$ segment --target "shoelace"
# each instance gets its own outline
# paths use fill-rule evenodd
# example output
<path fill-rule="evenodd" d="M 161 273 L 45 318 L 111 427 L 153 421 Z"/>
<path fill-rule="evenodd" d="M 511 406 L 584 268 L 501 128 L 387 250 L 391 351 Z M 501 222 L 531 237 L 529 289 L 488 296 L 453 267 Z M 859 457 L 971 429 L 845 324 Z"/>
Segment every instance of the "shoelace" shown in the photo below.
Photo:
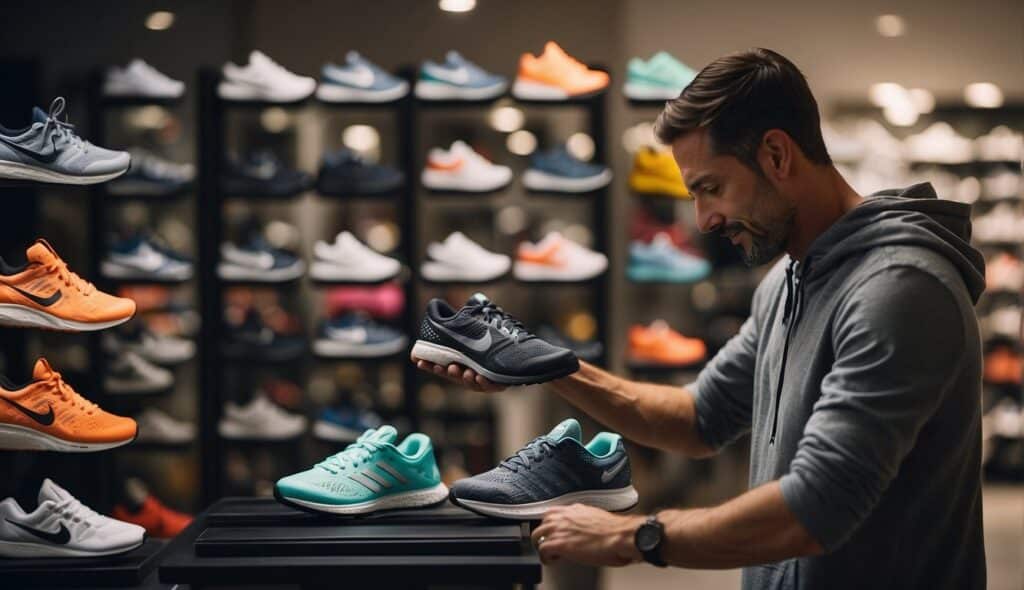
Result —
<path fill-rule="evenodd" d="M 98 515 L 96 512 L 81 503 L 78 499 L 72 498 L 59 502 L 54 502 L 51 506 L 51 510 L 68 519 L 75 523 L 81 523 L 88 527 L 93 525 L 90 521 Z"/>
<path fill-rule="evenodd" d="M 546 437 L 542 436 L 535 439 L 529 443 L 515 454 L 501 462 L 498 466 L 516 473 L 521 467 L 529 470 L 532 463 L 537 463 L 542 462 L 545 456 L 553 456 L 555 447 L 554 443 Z"/>
<path fill-rule="evenodd" d="M 89 414 L 93 414 L 99 406 L 83 397 L 62 379 L 60 372 L 52 371 L 47 380 L 51 387 L 58 392 L 61 399 L 75 406 Z"/>
<path fill-rule="evenodd" d="M 60 121 L 60 115 L 65 114 L 66 100 L 62 97 L 58 97 L 53 100 L 50 106 L 47 120 L 44 125 L 42 131 L 44 137 L 50 137 L 49 133 L 52 130 L 54 137 L 53 144 L 56 151 L 56 138 L 60 138 L 74 146 L 87 150 L 89 144 L 74 132 L 74 125 L 67 122 L 66 117 L 64 121 Z"/>
<path fill-rule="evenodd" d="M 522 322 L 506 313 L 502 308 L 489 302 L 480 306 L 478 312 L 482 315 L 485 322 L 505 333 L 511 337 L 518 343 L 520 335 L 525 336 L 529 335 L 524 325 Z"/>
<path fill-rule="evenodd" d="M 342 451 L 334 455 L 328 457 L 317 466 L 333 474 L 346 469 L 349 463 L 354 468 L 358 466 L 360 462 L 364 461 L 370 458 L 375 452 L 381 448 L 381 445 L 372 441 L 360 439 L 347 447 Z"/>
<path fill-rule="evenodd" d="M 79 276 L 68 268 L 66 262 L 56 256 L 52 261 L 44 266 L 45 270 L 56 275 L 66 286 L 74 288 L 82 294 L 86 296 L 91 295 L 96 289 L 94 285 Z"/>

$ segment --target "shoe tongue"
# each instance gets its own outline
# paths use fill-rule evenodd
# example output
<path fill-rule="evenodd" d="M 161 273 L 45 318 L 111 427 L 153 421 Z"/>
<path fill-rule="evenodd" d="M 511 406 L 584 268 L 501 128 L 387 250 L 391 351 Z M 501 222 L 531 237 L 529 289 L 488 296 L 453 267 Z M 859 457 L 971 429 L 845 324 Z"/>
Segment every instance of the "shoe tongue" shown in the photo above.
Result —
<path fill-rule="evenodd" d="M 359 64 L 361 60 L 361 56 L 358 52 L 354 50 L 349 50 L 346 55 L 346 63 L 350 65 L 355 65 Z"/>
<path fill-rule="evenodd" d="M 476 292 L 468 299 L 465 305 L 468 306 L 476 306 L 485 305 L 491 302 L 486 295 L 481 292 Z"/>
<path fill-rule="evenodd" d="M 38 496 L 38 503 L 41 504 L 46 501 L 61 502 L 69 499 L 73 499 L 72 495 L 48 478 L 46 478 L 41 485 Z"/>
<path fill-rule="evenodd" d="M 565 420 L 558 425 L 550 432 L 545 436 L 555 442 L 558 442 L 567 438 L 571 438 L 579 442 L 581 441 L 581 428 L 577 420 L 573 418 L 570 418 Z"/>
<path fill-rule="evenodd" d="M 270 63 L 270 59 L 262 52 L 257 50 L 253 50 L 250 54 L 249 61 L 251 65 L 266 65 Z"/>
<path fill-rule="evenodd" d="M 368 440 L 385 443 L 392 444 L 397 440 L 398 435 L 397 430 L 392 426 L 388 425 L 384 425 L 373 431 L 369 436 Z"/>
<path fill-rule="evenodd" d="M 37 240 L 26 252 L 26 257 L 29 262 L 33 262 L 41 264 L 47 264 L 59 258 L 50 245 L 45 240 Z"/>
<path fill-rule="evenodd" d="M 449 50 L 446 55 L 446 63 L 457 67 L 464 65 L 466 60 L 461 54 L 454 50 Z"/>
<path fill-rule="evenodd" d="M 54 372 L 48 361 L 43 358 L 38 358 L 34 366 L 33 373 L 33 379 L 37 381 L 46 379 L 51 376 Z"/>
<path fill-rule="evenodd" d="M 545 44 L 544 55 L 551 57 L 551 56 L 564 57 L 568 55 L 565 52 L 558 44 L 553 41 L 549 41 Z"/>
<path fill-rule="evenodd" d="M 47 113 L 38 107 L 33 107 L 32 114 L 32 123 L 45 123 L 49 117 Z"/>

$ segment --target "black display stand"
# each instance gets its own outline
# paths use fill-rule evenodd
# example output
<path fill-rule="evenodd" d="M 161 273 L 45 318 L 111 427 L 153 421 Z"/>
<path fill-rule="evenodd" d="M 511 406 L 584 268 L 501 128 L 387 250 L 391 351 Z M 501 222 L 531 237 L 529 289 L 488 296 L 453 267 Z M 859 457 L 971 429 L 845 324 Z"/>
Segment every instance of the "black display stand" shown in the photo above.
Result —
<path fill-rule="evenodd" d="M 139 548 L 124 554 L 105 557 L 75 558 L 0 559 L 0 587 L 13 589 L 30 588 L 135 588 L 144 584 L 148 586 L 147 579 L 155 568 L 165 544 L 163 540 L 147 539 Z"/>
<path fill-rule="evenodd" d="M 522 587 L 531 588 L 541 580 L 541 564 L 530 542 L 528 525 L 480 517 L 447 503 L 433 508 L 390 512 L 364 517 L 333 518 L 294 510 L 269 499 L 229 498 L 219 501 L 195 519 L 188 529 L 167 547 L 158 571 L 160 583 L 189 584 L 191 588 L 226 586 L 245 587 L 286 584 L 303 588 L 335 588 L 392 587 L 415 588 L 464 586 L 496 588 Z"/>

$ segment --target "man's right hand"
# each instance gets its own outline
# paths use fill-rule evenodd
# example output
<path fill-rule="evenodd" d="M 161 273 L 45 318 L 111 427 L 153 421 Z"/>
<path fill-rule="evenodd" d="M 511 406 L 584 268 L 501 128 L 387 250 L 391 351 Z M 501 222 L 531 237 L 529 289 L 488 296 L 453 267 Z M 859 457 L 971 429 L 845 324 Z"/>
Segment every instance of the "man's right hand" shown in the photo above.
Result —
<path fill-rule="evenodd" d="M 469 368 L 453 363 L 446 367 L 423 360 L 411 357 L 412 362 L 416 364 L 417 368 L 452 382 L 480 392 L 489 393 L 504 391 L 507 387 L 493 382 Z"/>

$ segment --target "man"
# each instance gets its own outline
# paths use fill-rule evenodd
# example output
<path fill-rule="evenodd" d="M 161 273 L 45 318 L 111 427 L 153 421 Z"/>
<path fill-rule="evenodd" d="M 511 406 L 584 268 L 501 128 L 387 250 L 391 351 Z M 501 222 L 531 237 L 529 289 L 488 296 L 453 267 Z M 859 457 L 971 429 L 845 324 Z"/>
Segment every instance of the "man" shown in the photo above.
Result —
<path fill-rule="evenodd" d="M 742 249 L 748 264 L 764 264 L 785 253 L 755 291 L 750 319 L 686 388 L 630 382 L 583 363 L 578 373 L 552 384 L 567 401 L 639 444 L 706 458 L 747 432 L 751 433 L 750 491 L 715 508 L 664 510 L 652 516 L 616 515 L 580 505 L 551 509 L 532 535 L 544 561 L 563 559 L 598 565 L 622 565 L 642 560 L 689 568 L 743 568 L 743 588 L 984 588 L 985 577 L 980 480 L 980 340 L 973 305 L 983 289 L 983 257 L 970 246 L 969 207 L 938 199 L 928 184 L 861 198 L 833 167 L 822 138 L 817 104 L 802 74 L 789 60 L 770 50 L 756 49 L 723 57 L 708 65 L 656 121 L 656 133 L 671 149 L 694 200 L 699 230 L 721 234 Z M 498 388 L 464 367 L 437 367 L 420 361 L 419 367 L 487 392 Z"/>

